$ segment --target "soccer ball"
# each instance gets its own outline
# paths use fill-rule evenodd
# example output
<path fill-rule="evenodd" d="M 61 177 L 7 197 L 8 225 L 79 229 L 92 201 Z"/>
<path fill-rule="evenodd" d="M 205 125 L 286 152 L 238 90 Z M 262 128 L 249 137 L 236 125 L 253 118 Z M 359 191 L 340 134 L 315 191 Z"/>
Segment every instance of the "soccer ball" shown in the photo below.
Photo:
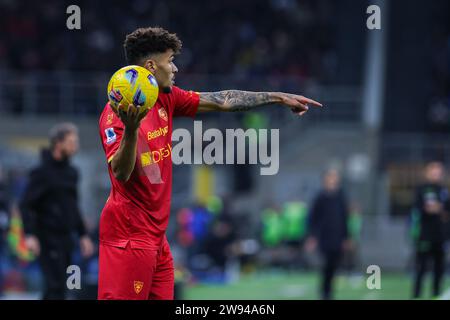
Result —
<path fill-rule="evenodd" d="M 117 112 L 120 103 L 123 111 L 127 111 L 130 104 L 135 106 L 140 105 L 140 113 L 152 108 L 155 104 L 158 97 L 159 90 L 157 82 L 154 76 L 146 69 L 142 67 L 134 65 L 130 65 L 120 69 L 113 74 L 108 84 L 107 91 L 108 99 L 112 108 Z"/>

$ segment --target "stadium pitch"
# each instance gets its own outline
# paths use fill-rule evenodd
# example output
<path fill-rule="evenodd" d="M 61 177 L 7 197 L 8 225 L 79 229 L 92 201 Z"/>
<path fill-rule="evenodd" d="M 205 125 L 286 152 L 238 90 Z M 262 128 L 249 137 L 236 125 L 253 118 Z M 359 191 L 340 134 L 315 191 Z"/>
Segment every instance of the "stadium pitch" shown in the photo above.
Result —
<path fill-rule="evenodd" d="M 317 273 L 310 272 L 306 273 L 262 273 L 244 276 L 236 283 L 223 285 L 215 284 L 201 284 L 187 285 L 184 289 L 183 299 L 192 300 L 212 299 L 217 300 L 251 299 L 262 300 L 314 300 L 319 299 L 319 292 L 320 280 Z M 412 285 L 412 275 L 405 273 L 385 273 L 382 278 L 382 285 L 380 290 L 369 290 L 366 285 L 366 278 L 365 274 L 357 275 L 350 275 L 340 274 L 335 281 L 335 299 L 340 300 L 406 300 L 411 299 Z M 450 279 L 445 280 L 441 297 L 431 297 L 431 278 L 427 278 L 422 299 L 450 299 Z"/>

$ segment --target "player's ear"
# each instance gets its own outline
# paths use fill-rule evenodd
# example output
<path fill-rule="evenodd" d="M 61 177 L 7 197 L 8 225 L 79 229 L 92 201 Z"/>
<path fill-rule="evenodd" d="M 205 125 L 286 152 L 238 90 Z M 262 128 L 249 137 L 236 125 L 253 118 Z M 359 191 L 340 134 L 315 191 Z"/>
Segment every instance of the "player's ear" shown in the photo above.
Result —
<path fill-rule="evenodd" d="M 153 59 L 149 59 L 145 61 L 144 67 L 148 70 L 149 70 L 153 75 L 156 69 L 157 68 L 156 63 Z"/>

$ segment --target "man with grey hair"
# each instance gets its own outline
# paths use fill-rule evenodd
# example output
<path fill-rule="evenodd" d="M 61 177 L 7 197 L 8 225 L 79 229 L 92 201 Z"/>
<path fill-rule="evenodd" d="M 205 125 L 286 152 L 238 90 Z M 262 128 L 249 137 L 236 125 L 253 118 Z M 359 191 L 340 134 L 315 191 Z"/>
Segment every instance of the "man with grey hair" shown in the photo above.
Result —
<path fill-rule="evenodd" d="M 39 260 L 43 274 L 45 287 L 43 299 L 65 299 L 67 268 L 71 263 L 71 255 L 74 248 L 74 236 L 79 237 L 82 256 L 87 257 L 93 254 L 93 244 L 88 236 L 79 210 L 77 189 L 78 181 L 78 170 L 70 164 L 70 159 L 78 150 L 79 146 L 78 129 L 73 123 L 59 123 L 50 130 L 49 139 L 50 147 L 42 151 L 41 163 L 31 171 L 28 184 L 21 202 L 20 207 L 22 213 L 27 246 L 35 256 L 39 256 Z"/>
<path fill-rule="evenodd" d="M 348 202 L 340 182 L 341 178 L 339 173 L 336 169 L 332 168 L 326 171 L 323 177 L 323 184 L 322 189 L 318 192 L 313 201 L 310 209 L 309 218 L 309 236 L 305 244 L 305 249 L 308 251 L 319 249 L 324 261 L 322 271 L 321 298 L 325 300 L 332 299 L 333 280 L 338 269 L 343 252 L 351 249 L 352 245 L 348 230 L 348 225 L 349 207 Z"/>

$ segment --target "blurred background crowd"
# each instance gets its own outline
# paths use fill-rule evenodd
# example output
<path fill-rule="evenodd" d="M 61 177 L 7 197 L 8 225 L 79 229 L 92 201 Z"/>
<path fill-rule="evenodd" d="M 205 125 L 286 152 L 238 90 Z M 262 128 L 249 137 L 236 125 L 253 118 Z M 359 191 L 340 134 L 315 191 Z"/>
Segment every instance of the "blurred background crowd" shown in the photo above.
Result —
<path fill-rule="evenodd" d="M 116 66 L 123 64 L 122 50 L 123 34 L 145 24 L 161 25 L 179 34 L 184 43 L 182 57 L 176 61 L 185 73 L 276 75 L 295 75 L 301 77 L 326 79 L 336 65 L 334 33 L 335 20 L 334 11 L 336 5 L 329 1 L 317 3 L 313 1 L 254 1 L 243 4 L 235 0 L 224 3 L 208 3 L 177 1 L 148 1 L 136 0 L 110 5 L 100 2 L 79 1 L 78 5 L 83 9 L 83 32 L 68 33 L 60 25 L 65 25 L 66 15 L 61 15 L 67 8 L 67 3 L 55 1 L 36 3 L 2 1 L 2 11 L 6 17 L 1 23 L 2 30 L 1 47 L 2 67 L 25 71 L 30 69 L 43 70 L 53 70 L 68 69 L 72 71 L 111 71 Z"/>
<path fill-rule="evenodd" d="M 35 2 L 0 0 L 0 110 L 0 224 L 2 235 L 0 245 L 2 289 L 5 297 L 36 298 L 42 286 L 41 270 L 35 258 L 25 247 L 19 205 L 29 181 L 28 173 L 39 161 L 41 148 L 48 146 L 48 131 L 56 123 L 69 120 L 78 126 L 81 147 L 73 162 L 80 172 L 80 208 L 93 242 L 97 240 L 99 215 L 109 192 L 109 180 L 98 135 L 98 117 L 106 102 L 106 84 L 112 73 L 125 64 L 122 46 L 125 35 L 139 26 L 159 25 L 177 34 L 183 43 L 182 53 L 174 60 L 180 70 L 175 81 L 182 88 L 203 91 L 234 89 L 299 93 L 324 103 L 325 109 L 311 111 L 299 120 L 282 108 L 262 108 L 254 113 L 212 114 L 197 116 L 205 128 L 280 129 L 280 170 L 276 176 L 260 176 L 258 165 L 174 165 L 171 223 L 168 233 L 177 266 L 177 298 L 287 298 L 292 299 L 329 298 L 324 279 L 337 274 L 336 297 L 355 299 L 401 299 L 411 297 L 416 259 L 416 247 L 410 231 L 415 227 L 411 214 L 416 202 L 416 190 L 424 181 L 424 169 L 429 161 L 439 161 L 447 169 L 450 163 L 450 4 L 443 0 L 426 3 L 420 0 L 406 1 L 257 0 L 224 2 L 141 0 L 124 2 L 84 1 L 71 2 L 50 0 Z M 323 254 L 321 240 L 313 234 L 328 219 L 313 213 L 317 211 L 316 201 L 326 186 L 325 178 L 330 169 L 335 170 L 346 204 L 345 217 L 329 230 L 340 240 L 349 240 L 338 265 L 333 254 Z M 72 293 L 72 297 L 95 298 L 97 257 L 85 259 L 75 250 L 74 259 L 84 270 L 84 289 Z M 383 271 L 384 289 L 372 292 L 366 288 L 366 267 L 377 264 Z M 368 30 L 366 8 L 377 3 L 382 9 L 382 30 Z M 81 30 L 67 30 L 66 7 L 75 3 L 81 8 Z M 175 119 L 175 128 L 194 128 L 191 120 Z M 439 183 L 449 186 L 449 177 L 444 175 Z M 318 269 L 323 276 L 322 288 L 318 281 Z M 445 281 L 441 291 L 449 287 Z"/>

